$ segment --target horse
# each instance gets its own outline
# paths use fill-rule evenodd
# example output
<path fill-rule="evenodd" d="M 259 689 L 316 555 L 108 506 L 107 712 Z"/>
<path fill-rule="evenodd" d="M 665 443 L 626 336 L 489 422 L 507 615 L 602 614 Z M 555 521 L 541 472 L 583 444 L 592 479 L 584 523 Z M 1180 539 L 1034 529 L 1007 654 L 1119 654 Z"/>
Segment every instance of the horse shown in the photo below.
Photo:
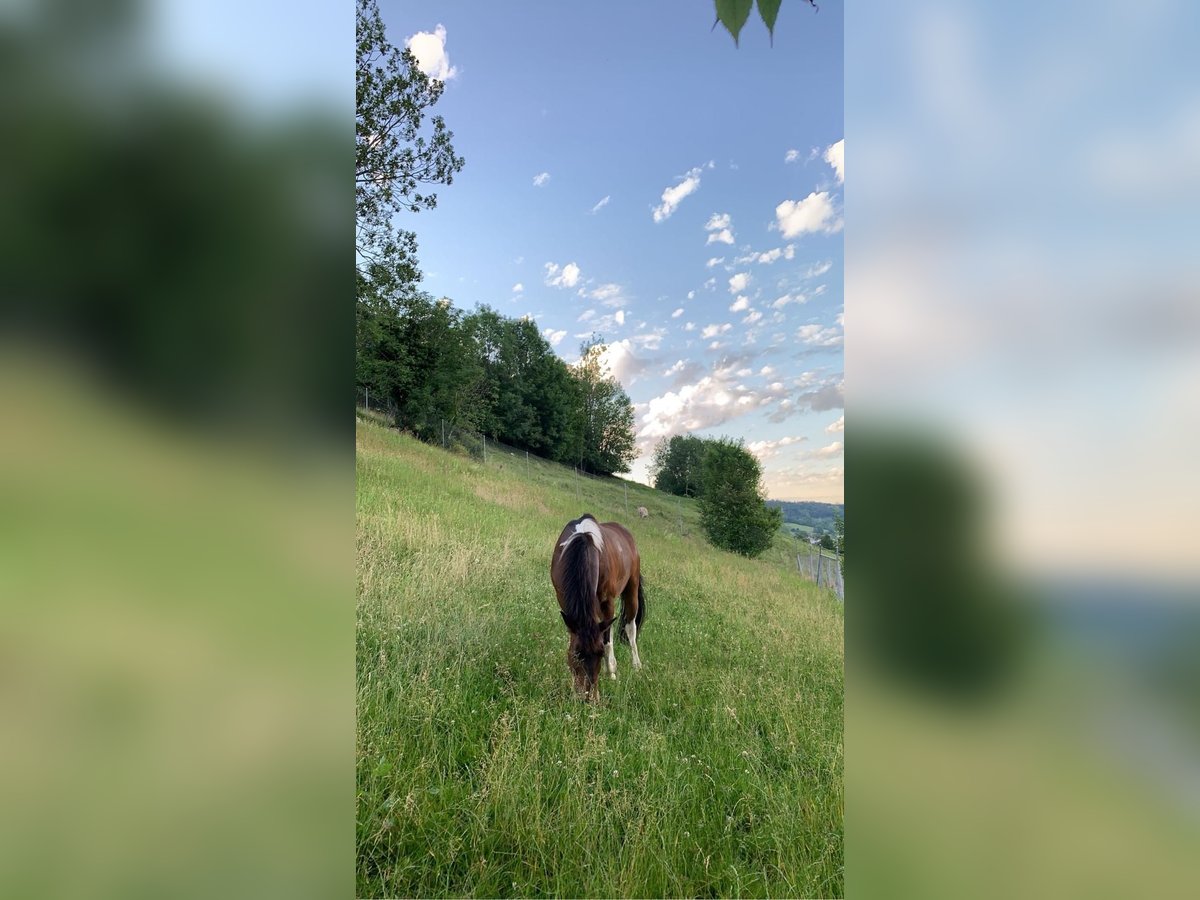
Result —
<path fill-rule="evenodd" d="M 616 595 L 622 596 L 621 622 L 622 638 L 630 644 L 633 669 L 642 668 L 636 637 L 645 615 L 646 604 L 639 556 L 633 535 L 619 523 L 598 523 L 592 515 L 586 513 L 578 519 L 568 522 L 559 536 L 553 551 L 550 573 L 563 620 L 569 632 L 567 660 L 577 694 L 593 700 L 598 697 L 599 668 L 603 657 L 611 679 L 617 678 L 611 627 L 616 618 L 614 609 Z"/>
<path fill-rule="evenodd" d="M 649 516 L 649 512 L 645 506 L 639 506 L 636 511 L 639 517 L 643 519 L 647 518 Z"/>

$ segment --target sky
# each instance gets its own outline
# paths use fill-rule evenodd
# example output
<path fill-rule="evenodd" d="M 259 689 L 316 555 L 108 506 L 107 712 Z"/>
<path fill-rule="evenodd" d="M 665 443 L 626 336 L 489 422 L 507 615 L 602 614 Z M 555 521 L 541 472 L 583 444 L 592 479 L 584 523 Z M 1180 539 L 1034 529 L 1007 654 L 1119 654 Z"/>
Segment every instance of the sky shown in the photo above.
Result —
<path fill-rule="evenodd" d="M 397 219 L 397 225 L 417 231 L 425 290 L 468 310 L 486 304 L 512 317 L 531 316 L 564 361 L 578 360 L 580 344 L 596 333 L 609 345 L 605 360 L 634 403 L 638 456 L 630 476 L 645 483 L 654 444 L 673 434 L 741 437 L 762 462 L 770 498 L 843 502 L 843 195 L 844 181 L 842 11 L 839 4 L 784 4 L 772 43 L 755 12 L 736 46 L 704 4 L 449 4 L 380 1 L 389 39 L 411 46 L 425 72 L 447 83 L 435 113 L 443 116 L 467 165 L 451 185 L 439 187 L 437 209 Z"/>

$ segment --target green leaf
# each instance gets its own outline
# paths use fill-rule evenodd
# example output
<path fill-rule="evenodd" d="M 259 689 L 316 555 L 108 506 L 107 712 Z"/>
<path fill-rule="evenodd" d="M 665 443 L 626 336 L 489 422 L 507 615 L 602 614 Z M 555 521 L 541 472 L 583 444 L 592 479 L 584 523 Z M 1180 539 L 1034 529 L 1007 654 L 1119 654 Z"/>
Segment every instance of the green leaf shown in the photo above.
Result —
<path fill-rule="evenodd" d="M 718 20 L 724 25 L 733 37 L 737 46 L 740 32 L 749 17 L 754 0 L 714 0 Z"/>
<path fill-rule="evenodd" d="M 760 15 L 769 32 L 773 46 L 773 31 L 782 0 L 757 0 L 757 4 Z"/>

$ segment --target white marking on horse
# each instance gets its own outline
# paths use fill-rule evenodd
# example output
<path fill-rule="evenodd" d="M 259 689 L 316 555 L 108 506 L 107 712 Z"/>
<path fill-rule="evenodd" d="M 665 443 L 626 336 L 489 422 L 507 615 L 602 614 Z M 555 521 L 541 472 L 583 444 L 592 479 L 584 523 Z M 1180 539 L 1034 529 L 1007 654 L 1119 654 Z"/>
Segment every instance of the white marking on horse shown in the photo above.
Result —
<path fill-rule="evenodd" d="M 613 680 L 617 680 L 616 667 L 616 663 L 614 647 L 614 643 L 611 639 L 611 630 L 610 632 L 610 639 L 606 646 L 607 654 L 606 663 L 610 676 Z"/>
<path fill-rule="evenodd" d="M 576 524 L 574 533 L 561 543 L 560 547 L 565 548 L 575 539 L 584 534 L 591 534 L 596 547 L 601 550 L 603 549 L 603 536 L 599 525 L 593 519 L 584 519 Z"/>
<path fill-rule="evenodd" d="M 630 643 L 632 659 L 632 664 L 634 669 L 641 669 L 642 665 L 638 651 L 636 639 L 637 631 L 636 621 L 629 621 L 625 627 L 625 631 Z"/>

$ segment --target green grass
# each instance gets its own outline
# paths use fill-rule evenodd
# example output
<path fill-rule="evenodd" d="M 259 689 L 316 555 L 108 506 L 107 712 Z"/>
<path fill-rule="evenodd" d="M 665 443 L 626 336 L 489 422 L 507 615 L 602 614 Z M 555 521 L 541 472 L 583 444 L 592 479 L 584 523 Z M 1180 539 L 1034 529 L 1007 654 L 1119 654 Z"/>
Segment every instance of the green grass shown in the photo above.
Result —
<path fill-rule="evenodd" d="M 492 452 L 485 466 L 360 419 L 357 428 L 357 892 L 359 896 L 591 896 L 841 896 L 843 887 L 843 620 L 840 602 L 796 574 L 788 536 L 755 562 L 716 550 L 702 541 L 695 505 L 630 483 L 628 507 L 647 506 L 649 520 L 625 515 L 625 487 L 617 480 L 576 479 L 569 468 Z M 567 639 L 547 573 L 553 544 L 565 522 L 585 511 L 630 525 L 638 542 L 646 581 L 647 615 L 638 641 L 645 668 L 633 673 L 625 644 L 617 647 L 619 681 L 604 679 L 596 706 L 575 700 L 565 660 Z"/>

